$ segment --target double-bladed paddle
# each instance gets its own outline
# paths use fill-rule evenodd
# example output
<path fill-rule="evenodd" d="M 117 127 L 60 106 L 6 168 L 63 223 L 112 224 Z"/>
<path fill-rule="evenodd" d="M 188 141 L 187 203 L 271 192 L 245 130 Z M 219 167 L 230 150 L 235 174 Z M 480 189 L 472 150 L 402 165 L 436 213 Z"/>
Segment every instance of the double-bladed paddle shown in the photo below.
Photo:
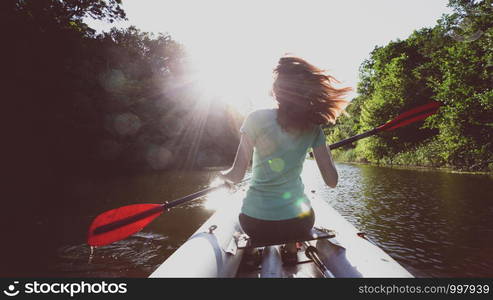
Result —
<path fill-rule="evenodd" d="M 103 246 L 124 239 L 129 236 L 140 231 L 148 224 L 165 211 L 171 208 L 181 204 L 201 197 L 215 190 L 229 186 L 226 182 L 217 186 L 211 187 L 175 200 L 161 204 L 137 204 L 129 205 L 107 211 L 97 216 L 89 227 L 87 244 L 91 246 Z"/>
<path fill-rule="evenodd" d="M 107 211 L 97 216 L 90 226 L 89 230 L 87 243 L 91 246 L 104 246 L 123 239 L 141 230 L 153 220 L 167 210 L 178 205 L 201 197 L 215 190 L 228 186 L 228 183 L 224 183 L 217 186 L 208 188 L 176 200 L 160 204 L 137 204 L 125 206 Z M 330 145 L 329 149 L 334 149 L 366 137 L 371 136 L 381 131 L 389 131 L 422 120 L 435 113 L 441 105 L 437 102 L 430 102 L 430 103 L 417 107 L 401 114 L 385 124 L 366 132 Z M 242 181 L 243 182 L 249 180 L 249 178 Z"/>

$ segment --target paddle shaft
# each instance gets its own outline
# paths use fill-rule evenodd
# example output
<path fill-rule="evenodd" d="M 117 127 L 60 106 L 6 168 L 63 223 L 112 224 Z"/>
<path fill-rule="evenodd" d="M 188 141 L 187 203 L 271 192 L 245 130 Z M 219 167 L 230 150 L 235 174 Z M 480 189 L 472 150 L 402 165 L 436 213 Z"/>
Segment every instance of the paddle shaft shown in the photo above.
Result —
<path fill-rule="evenodd" d="M 170 202 L 166 202 L 158 206 L 149 209 L 131 216 L 124 218 L 118 220 L 98 227 L 93 231 L 93 234 L 97 235 L 106 233 L 136 222 L 140 220 L 144 219 L 148 217 L 184 203 L 198 198 L 203 196 L 213 191 L 227 186 L 227 183 L 222 183 L 220 185 L 208 188 L 186 196 L 172 201 Z M 240 182 L 248 181 L 251 178 L 247 178 Z"/>
<path fill-rule="evenodd" d="M 333 144 L 329 145 L 329 149 L 331 150 L 351 143 L 360 139 L 368 137 L 373 135 L 379 132 L 381 130 L 378 128 L 376 128 L 361 134 L 348 138 Z"/>
<path fill-rule="evenodd" d="M 206 189 L 197 192 L 186 196 L 179 199 L 173 200 L 173 201 L 162 204 L 163 209 L 169 209 L 176 206 L 181 204 L 195 199 L 203 196 L 213 191 L 227 186 L 226 182 L 221 184 L 219 185 L 214 187 L 210 187 Z"/>
<path fill-rule="evenodd" d="M 392 120 L 380 126 L 368 131 L 349 138 L 343 140 L 333 144 L 329 145 L 330 150 L 349 144 L 353 142 L 376 134 L 381 131 L 388 131 L 393 130 L 397 128 L 402 127 L 417 121 L 422 120 L 436 112 L 440 105 L 438 102 L 432 102 L 427 104 L 426 104 L 410 110 L 401 114 Z"/>
<path fill-rule="evenodd" d="M 205 195 L 215 190 L 228 186 L 229 185 L 225 182 L 217 186 L 211 187 L 186 196 L 172 201 L 171 202 L 167 202 L 162 204 L 163 210 L 168 209 L 189 201 L 196 199 Z M 248 177 L 235 184 L 237 184 L 245 182 L 251 179 L 252 178 Z"/>

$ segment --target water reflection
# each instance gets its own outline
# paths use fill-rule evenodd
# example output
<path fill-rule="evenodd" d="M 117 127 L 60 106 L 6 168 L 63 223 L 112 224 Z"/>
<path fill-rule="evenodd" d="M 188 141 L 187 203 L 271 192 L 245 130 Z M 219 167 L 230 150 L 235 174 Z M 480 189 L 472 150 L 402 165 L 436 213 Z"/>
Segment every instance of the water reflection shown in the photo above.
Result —
<path fill-rule="evenodd" d="M 58 249 L 57 253 L 58 259 L 57 263 L 52 266 L 54 272 L 62 273 L 66 276 L 71 277 L 120 277 L 123 275 L 126 277 L 141 277 L 145 276 L 154 269 L 155 265 L 160 263 L 160 253 L 168 247 L 167 243 L 168 237 L 154 233 L 144 232 L 140 232 L 122 241 L 116 242 L 107 246 L 94 249 L 92 253 L 90 247 L 85 244 L 73 245 L 65 245 Z"/>
<path fill-rule="evenodd" d="M 183 243 L 203 221 L 211 215 L 212 211 L 204 210 L 200 199 L 175 208 L 156 219 L 141 232 L 120 242 L 97 248 L 94 254 L 93 260 L 89 263 L 89 248 L 85 243 L 87 230 L 91 221 L 99 214 L 107 210 L 130 204 L 147 203 L 161 203 L 182 197 L 208 187 L 211 180 L 217 176 L 217 172 L 205 171 L 161 171 L 135 175 L 121 175 L 109 177 L 71 178 L 64 182 L 59 194 L 52 195 L 53 203 L 47 212 L 39 212 L 43 222 L 38 227 L 48 247 L 40 247 L 44 254 L 42 262 L 35 267 L 27 263 L 23 264 L 19 275 L 28 276 L 35 274 L 42 276 L 67 277 L 145 277 L 160 263 Z M 17 266 L 23 262 L 19 260 Z"/>
<path fill-rule="evenodd" d="M 72 277 L 146 277 L 161 263 L 179 247 L 217 208 L 231 204 L 235 201 L 241 201 L 245 190 L 245 184 L 240 184 L 233 191 L 226 188 L 219 189 L 201 198 L 185 203 L 166 212 L 151 223 L 142 231 L 124 240 L 105 246 L 96 248 L 92 256 L 89 247 L 85 243 L 85 233 L 90 222 L 97 215 L 107 210 L 129 204 L 144 203 L 160 203 L 173 200 L 212 186 L 216 186 L 223 183 L 217 179 L 217 172 L 204 171 L 196 172 L 154 172 L 136 177 L 128 176 L 121 176 L 108 180 L 94 180 L 78 179 L 68 185 L 67 193 L 72 199 L 93 200 L 86 203 L 89 211 L 82 210 L 82 216 L 67 216 L 63 223 L 72 238 L 66 238 L 61 241 L 62 245 L 58 248 L 47 272 L 55 276 Z M 67 220 L 72 217 L 81 221 L 82 226 Z"/>
<path fill-rule="evenodd" d="M 457 174 L 434 171 L 397 169 L 360 165 L 351 165 L 339 164 L 340 184 L 335 190 L 327 190 L 318 180 L 310 188 L 320 190 L 322 195 L 357 227 L 365 232 L 387 252 L 417 276 L 460 277 L 468 276 L 475 277 L 491 277 L 493 273 L 493 260 L 489 257 L 493 246 L 493 203 L 487 200 L 493 193 L 493 178 L 486 176 Z"/>
<path fill-rule="evenodd" d="M 304 166 L 303 177 L 308 197 L 319 197 L 327 201 L 352 223 L 417 277 L 493 277 L 493 203 L 490 198 L 493 193 L 493 179 L 487 176 L 456 174 L 432 171 L 408 170 L 359 165 L 338 164 L 340 178 L 338 188 L 332 189 L 325 186 L 315 163 L 309 160 Z M 241 186 L 238 193 L 232 193 L 226 189 L 219 190 L 204 197 L 177 207 L 157 218 L 140 233 L 120 242 L 96 249 L 92 260 L 89 264 L 89 248 L 85 244 L 86 231 L 91 220 L 98 214 L 106 210 L 129 204 L 144 203 L 160 203 L 182 197 L 215 184 L 217 172 L 154 172 L 137 176 L 121 176 L 110 178 L 77 179 L 66 183 L 58 207 L 69 207 L 62 213 L 52 212 L 57 218 L 43 215 L 41 227 L 50 229 L 48 236 L 57 237 L 57 246 L 53 256 L 46 258 L 47 269 L 37 270 L 38 276 L 48 275 L 58 277 L 146 277 L 194 233 L 202 223 L 210 217 L 216 208 L 241 199 L 245 188 Z"/>
<path fill-rule="evenodd" d="M 227 201 L 229 201 L 233 194 L 227 187 L 224 187 L 219 189 L 212 192 L 205 196 L 205 201 L 203 204 L 206 209 L 213 210 L 213 211 L 217 210 L 220 206 L 224 205 Z M 209 185 L 211 187 L 220 186 L 223 182 L 219 177 L 214 178 Z"/>

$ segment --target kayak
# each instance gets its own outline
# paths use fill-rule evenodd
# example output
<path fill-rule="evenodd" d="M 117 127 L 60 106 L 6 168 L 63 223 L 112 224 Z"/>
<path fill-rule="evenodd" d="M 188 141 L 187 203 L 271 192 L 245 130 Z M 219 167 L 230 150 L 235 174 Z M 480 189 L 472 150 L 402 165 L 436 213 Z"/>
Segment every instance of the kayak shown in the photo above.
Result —
<path fill-rule="evenodd" d="M 319 199 L 312 199 L 311 202 L 316 216 L 314 228 L 311 235 L 307 237 L 305 241 L 299 241 L 298 260 L 294 263 L 284 263 L 282 257 L 282 243 L 274 245 L 267 245 L 257 244 L 249 239 L 242 230 L 238 220 L 241 201 L 229 201 L 223 205 L 181 246 L 158 267 L 149 277 L 154 278 L 186 277 L 197 278 L 318 278 L 343 278 L 392 277 L 406 278 L 413 277 L 407 270 L 359 231 L 334 209 L 326 203 Z"/>

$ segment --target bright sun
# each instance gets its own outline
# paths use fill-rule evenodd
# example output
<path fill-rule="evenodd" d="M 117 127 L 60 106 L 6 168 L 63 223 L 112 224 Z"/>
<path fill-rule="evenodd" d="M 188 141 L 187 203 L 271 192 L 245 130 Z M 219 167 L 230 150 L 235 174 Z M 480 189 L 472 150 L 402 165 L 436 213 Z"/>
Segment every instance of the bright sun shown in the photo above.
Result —
<path fill-rule="evenodd" d="M 224 52 L 215 54 L 206 54 L 199 52 L 191 55 L 192 75 L 194 83 L 198 85 L 199 89 L 206 99 L 211 99 L 214 101 L 221 101 L 230 105 L 240 113 L 244 115 L 253 110 L 264 107 L 271 107 L 274 103 L 273 99 L 269 97 L 269 93 L 272 83 L 272 70 L 275 66 L 275 62 L 267 62 L 251 57 L 247 59 L 232 55 L 238 51 L 232 51 L 231 55 L 224 55 Z"/>

